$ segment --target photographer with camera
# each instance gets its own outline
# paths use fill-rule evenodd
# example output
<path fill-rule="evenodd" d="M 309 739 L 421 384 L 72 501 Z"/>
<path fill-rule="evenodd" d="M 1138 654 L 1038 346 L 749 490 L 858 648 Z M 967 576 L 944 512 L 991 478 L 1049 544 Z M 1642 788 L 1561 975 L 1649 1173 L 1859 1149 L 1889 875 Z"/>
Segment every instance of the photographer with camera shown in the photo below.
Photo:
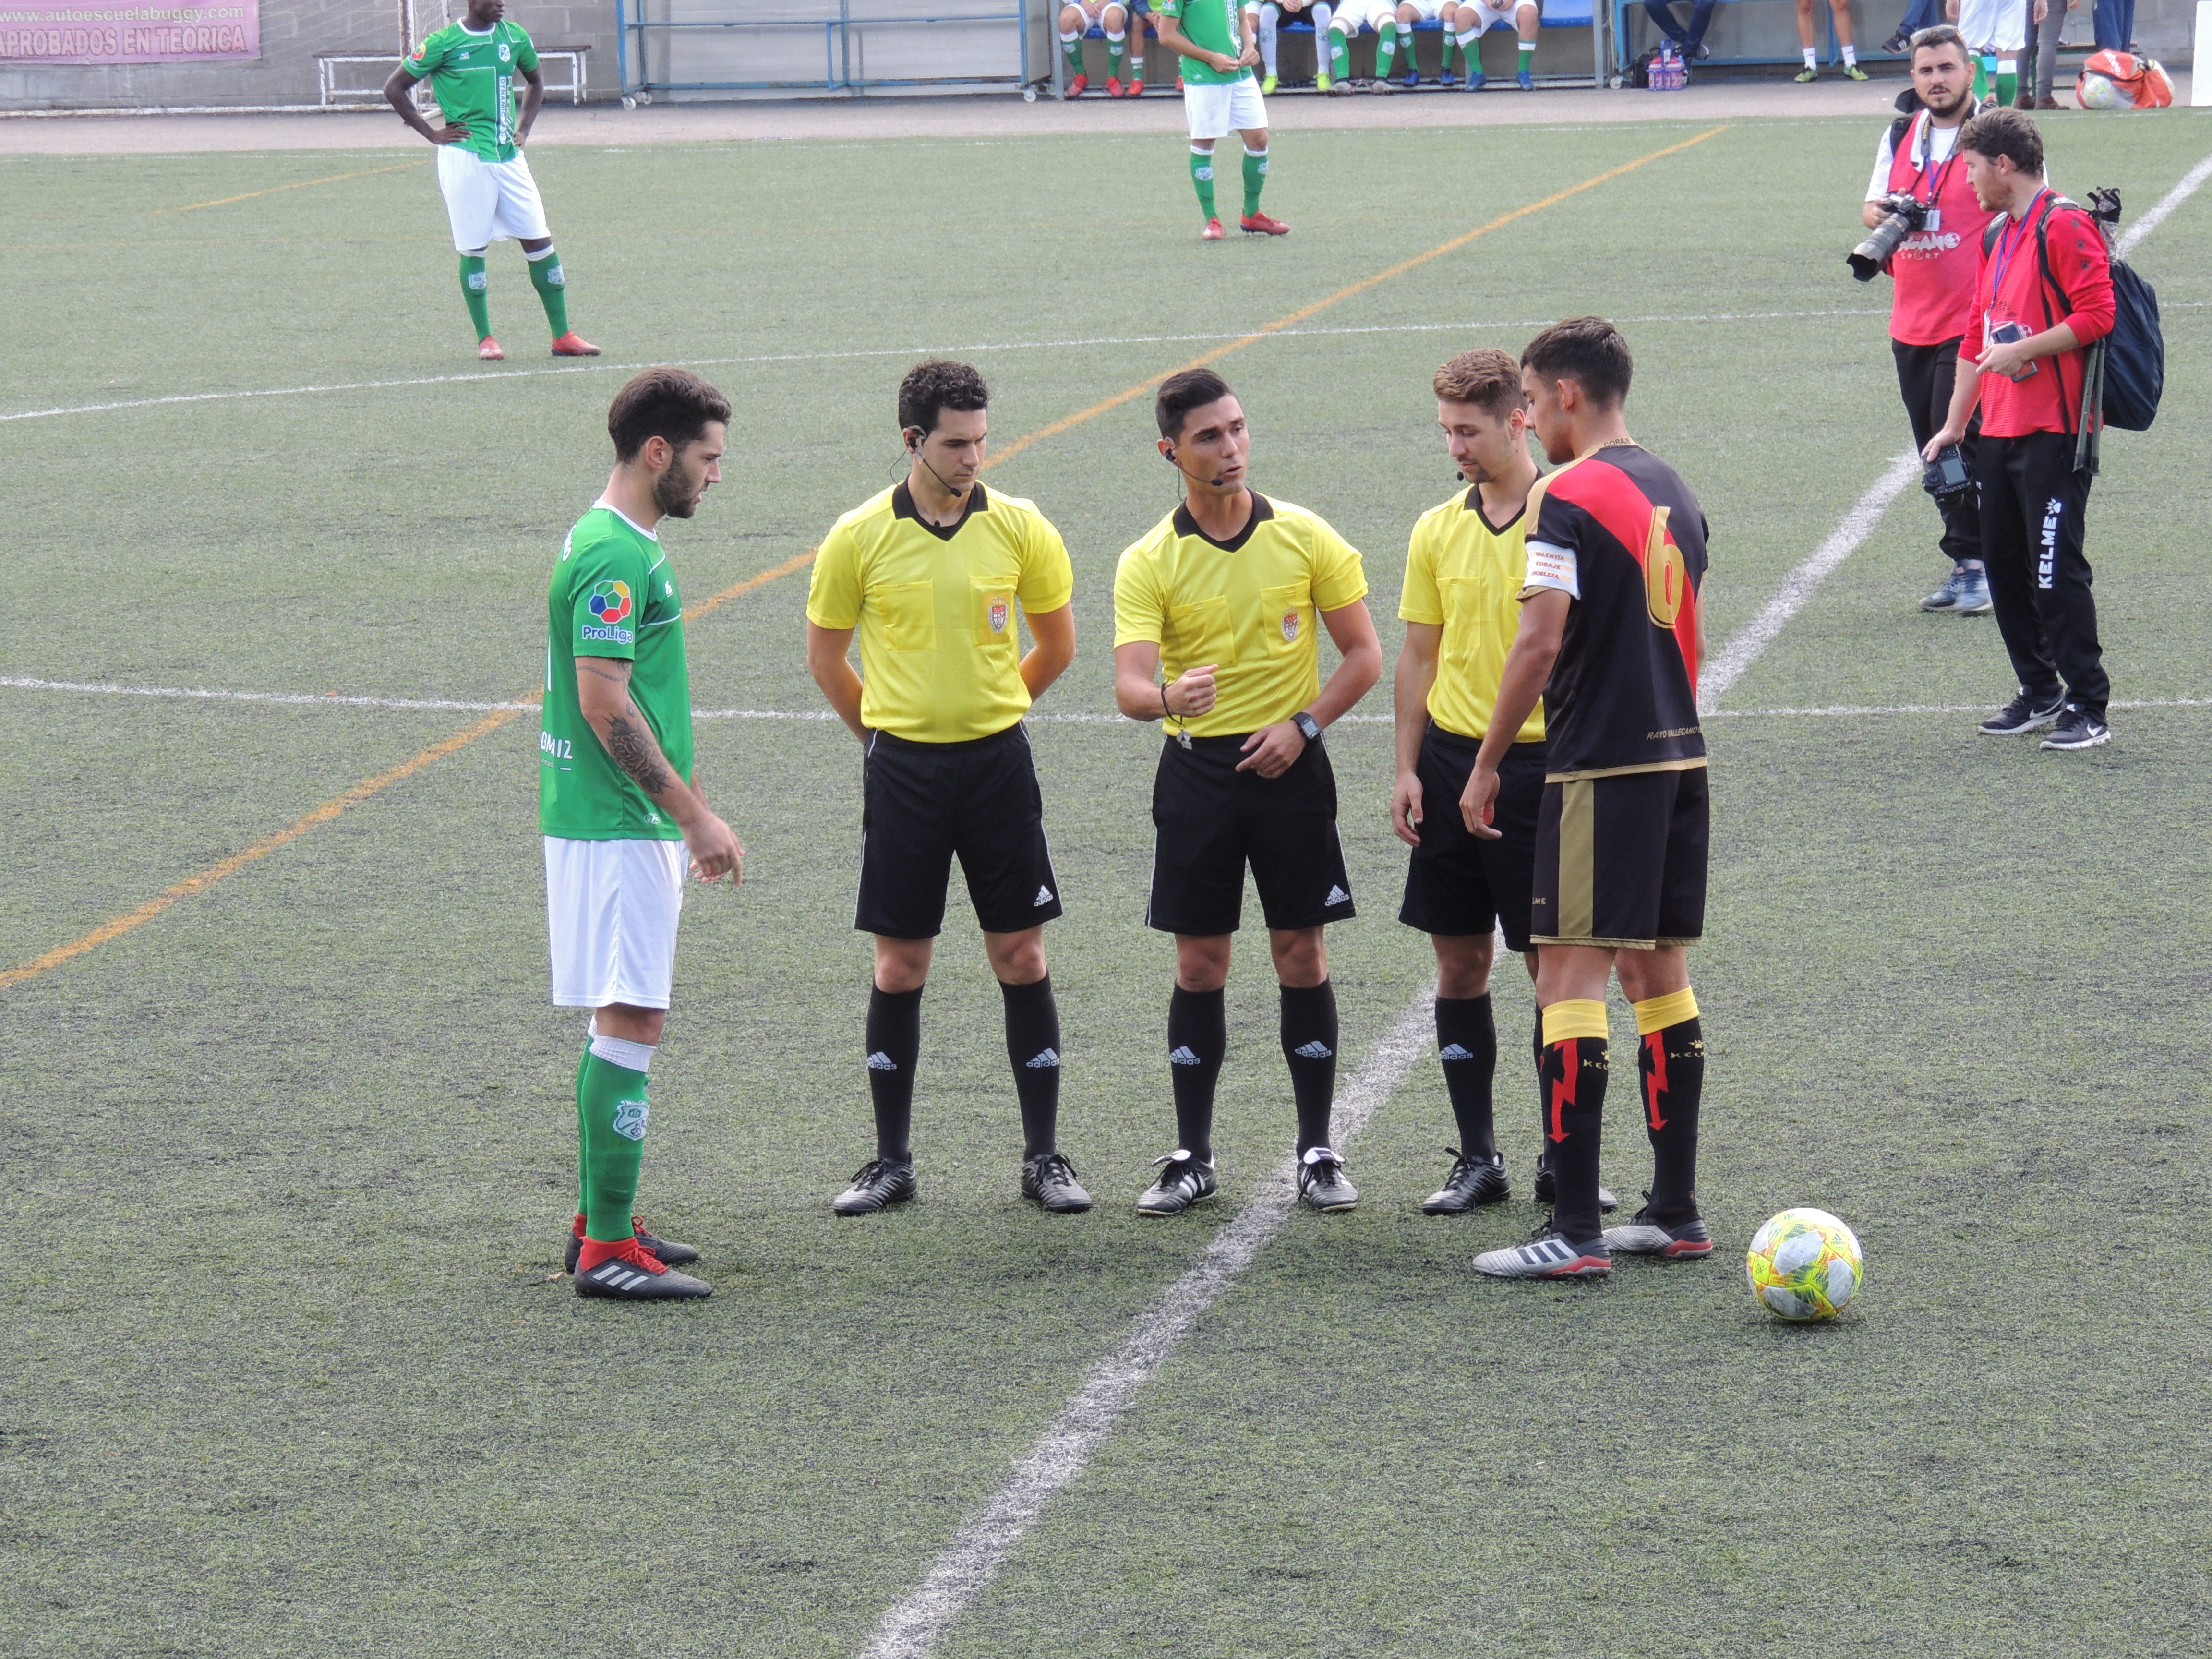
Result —
<path fill-rule="evenodd" d="M 1919 32 L 1911 40 L 1911 74 L 1919 110 L 1893 123 L 1881 143 L 1862 218 L 1872 234 L 1849 257 L 1855 275 L 1865 282 L 1886 269 L 1893 279 L 1891 334 L 1897 374 L 1917 447 L 1923 449 L 1948 412 L 1960 344 L 1971 325 L 1982 233 L 1992 216 L 1979 206 L 1957 149 L 1958 134 L 1973 110 L 1970 54 L 1957 28 L 1942 24 Z M 1922 610 L 1961 615 L 1987 615 L 1992 607 L 1981 554 L 1978 501 L 1972 479 L 1977 426 L 1960 437 L 1955 454 L 1929 466 L 1924 485 L 1934 496 L 1944 526 L 1940 545 L 1953 568 L 1941 588 L 1920 601 Z"/>

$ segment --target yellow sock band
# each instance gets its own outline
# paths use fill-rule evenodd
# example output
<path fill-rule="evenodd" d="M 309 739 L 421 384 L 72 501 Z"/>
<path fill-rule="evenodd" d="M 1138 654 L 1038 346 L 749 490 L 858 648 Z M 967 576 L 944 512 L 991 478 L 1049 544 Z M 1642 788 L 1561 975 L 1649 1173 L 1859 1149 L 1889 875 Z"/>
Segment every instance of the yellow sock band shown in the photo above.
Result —
<path fill-rule="evenodd" d="M 1607 1009 L 1604 1001 L 1590 1000 L 1568 1000 L 1553 1003 L 1542 1010 L 1543 1042 L 1546 1047 L 1565 1040 L 1592 1038 L 1604 1041 L 1609 1036 Z"/>
<path fill-rule="evenodd" d="M 1699 1012 L 1692 990 L 1686 987 L 1680 991 L 1634 1003 L 1632 1006 L 1637 1020 L 1639 1036 L 1646 1036 L 1698 1017 Z"/>

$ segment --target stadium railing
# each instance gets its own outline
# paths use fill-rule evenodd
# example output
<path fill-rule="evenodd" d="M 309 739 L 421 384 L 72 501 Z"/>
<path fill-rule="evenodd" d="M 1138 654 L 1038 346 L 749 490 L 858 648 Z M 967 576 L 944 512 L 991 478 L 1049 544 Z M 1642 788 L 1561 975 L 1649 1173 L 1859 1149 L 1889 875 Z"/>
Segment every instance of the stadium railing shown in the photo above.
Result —
<path fill-rule="evenodd" d="M 853 0 L 826 0 L 811 9 L 797 0 L 774 10 L 738 0 L 726 16 L 647 16 L 648 0 L 616 0 L 615 15 L 618 78 L 623 103 L 648 102 L 656 93 L 859 92 L 894 88 L 1005 87 L 1034 99 L 1037 83 L 1030 70 L 1030 15 L 1023 0 L 1003 0 L 989 9 L 895 9 L 896 0 L 879 0 L 866 13 L 855 12 Z M 863 38 L 874 31 L 947 28 L 1000 28 L 1012 36 L 1006 71 L 881 76 L 866 72 Z M 714 49 L 735 42 L 820 30 L 823 65 L 821 74 L 745 78 L 687 77 L 678 67 L 690 41 L 693 55 L 727 57 Z M 667 78 L 654 78 L 649 66 L 648 42 L 661 48 Z M 771 54 L 789 64 L 788 50 Z"/>
<path fill-rule="evenodd" d="M 1595 0 L 1541 0 L 1540 16 L 1544 27 L 1588 27 L 1591 30 L 1592 71 L 1587 78 L 1578 76 L 1537 77 L 1539 86 L 1602 86 L 1607 84 L 1606 52 L 1602 14 Z M 1310 18 L 1285 19 L 1278 27 L 1278 38 L 1303 37 L 1313 45 L 1318 58 L 1319 42 L 1311 40 L 1316 32 Z M 1281 77 L 1278 92 L 1312 90 L 1311 74 L 1294 80 L 1287 75 Z M 1444 27 L 1437 21 L 1419 21 L 1410 26 L 1414 35 L 1441 34 Z M 1063 58 L 1055 64 L 1054 90 L 1064 94 L 1066 77 Z M 1085 40 L 1103 41 L 1103 29 L 1094 24 L 1085 30 Z M 1501 21 L 1490 31 L 1514 32 L 1511 23 Z M 1169 74 L 1159 83 L 1172 90 L 1175 77 Z M 1373 35 L 1372 26 L 1363 25 L 1359 34 Z M 1425 84 L 1423 91 L 1444 90 Z"/>
<path fill-rule="evenodd" d="M 319 106 L 335 107 L 355 103 L 382 103 L 384 84 L 403 59 L 391 54 L 316 54 Z M 568 77 L 564 83 L 546 76 L 547 96 L 566 93 L 572 106 L 583 103 L 586 89 L 588 46 L 568 47 L 540 47 L 538 53 L 542 66 L 554 60 L 565 60 Z M 346 69 L 368 66 L 378 71 L 373 85 L 348 84 L 343 72 Z"/>
<path fill-rule="evenodd" d="M 1614 86 L 1623 85 L 1633 59 L 1656 49 L 1662 35 L 1650 22 L 1641 0 L 1612 0 L 1613 39 L 1616 49 Z M 1798 64 L 1801 60 L 1794 48 L 1786 55 L 1712 56 L 1691 65 L 1692 73 L 1713 68 L 1784 66 Z M 1832 10 L 1824 4 L 1820 7 L 1825 20 L 1826 44 L 1821 61 L 1832 66 L 1840 61 L 1840 42 L 1834 27 Z M 1868 60 L 1901 57 L 1865 46 L 1858 54 Z M 1716 0 L 1720 11 L 1750 3 L 1752 0 Z M 1636 19 L 1643 19 L 1640 29 L 1633 27 Z M 1632 45 L 1632 30 L 1638 38 L 1644 36 Z"/>

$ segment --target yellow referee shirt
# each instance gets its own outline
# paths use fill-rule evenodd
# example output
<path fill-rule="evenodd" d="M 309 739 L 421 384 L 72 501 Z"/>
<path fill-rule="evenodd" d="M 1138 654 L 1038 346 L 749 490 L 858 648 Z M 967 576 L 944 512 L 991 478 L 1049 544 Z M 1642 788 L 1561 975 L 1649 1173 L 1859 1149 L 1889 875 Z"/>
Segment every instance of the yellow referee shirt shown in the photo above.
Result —
<path fill-rule="evenodd" d="M 1253 493 L 1254 517 L 1231 543 L 1216 543 L 1203 534 L 1184 505 L 1121 555 L 1115 581 L 1115 646 L 1148 641 L 1160 645 L 1164 676 L 1170 682 L 1193 665 L 1216 665 L 1217 702 L 1207 714 L 1168 722 L 1196 736 L 1244 734 L 1285 720 L 1311 702 L 1319 691 L 1318 611 L 1340 610 L 1367 593 L 1361 556 L 1316 514 Z"/>
<path fill-rule="evenodd" d="M 1439 727 L 1477 739 L 1486 736 L 1506 658 L 1517 630 L 1527 562 L 1525 510 L 1503 528 L 1493 528 L 1484 516 L 1477 486 L 1424 514 L 1412 532 L 1399 613 L 1401 621 L 1443 626 L 1436 679 L 1428 695 L 1427 710 Z M 1546 735 L 1540 700 L 1519 732 L 1515 741 L 1541 741 Z"/>
<path fill-rule="evenodd" d="M 988 494 L 980 482 L 972 487 L 963 518 L 951 529 L 932 526 L 920 516 L 903 481 L 841 518 L 822 544 L 811 578 L 806 616 L 820 628 L 858 629 L 863 684 L 861 718 L 866 726 L 917 742 L 956 742 L 990 736 L 1019 721 L 1032 702 L 1019 671 L 1019 633 L 1016 605 L 1027 613 L 1049 612 L 1069 604 L 1074 586 L 1071 562 L 1059 532 L 1029 500 Z"/>

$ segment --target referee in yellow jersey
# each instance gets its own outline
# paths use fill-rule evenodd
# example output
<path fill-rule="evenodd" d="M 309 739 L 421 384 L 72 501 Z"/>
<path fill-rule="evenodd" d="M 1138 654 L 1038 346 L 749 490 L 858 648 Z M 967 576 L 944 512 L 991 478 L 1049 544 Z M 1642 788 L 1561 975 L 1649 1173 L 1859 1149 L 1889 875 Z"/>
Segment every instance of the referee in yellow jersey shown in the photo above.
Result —
<path fill-rule="evenodd" d="M 862 863 L 854 927 L 875 935 L 874 981 L 866 1018 L 866 1062 L 876 1124 L 877 1152 L 832 1205 L 838 1215 L 868 1215 L 915 1195 L 910 1127 L 922 993 L 945 913 L 951 860 L 958 856 L 992 969 L 1003 993 L 1007 1045 L 1024 1129 L 1021 1192 L 1049 1212 L 1083 1212 L 1091 1202 L 1055 1144 L 1061 1036 L 1042 939 L 1042 924 L 1061 915 L 1060 889 L 1042 829 L 1041 795 L 1023 715 L 1073 659 L 1073 568 L 1060 534 L 1030 501 L 988 493 L 978 480 L 988 434 L 988 388 L 973 367 L 933 359 L 910 370 L 899 389 L 898 416 L 910 464 L 907 479 L 842 516 L 819 548 L 807 602 L 807 666 L 833 708 L 865 747 Z M 855 675 L 847 654 L 858 629 L 862 673 Z M 1020 618 L 1027 618 L 1033 646 L 1019 652 Z"/>
<path fill-rule="evenodd" d="M 1249 432 L 1241 404 L 1218 374 L 1196 368 L 1168 378 L 1155 399 L 1161 454 L 1184 474 L 1184 502 L 1121 556 L 1115 580 L 1116 701 L 1124 714 L 1168 725 L 1152 802 L 1157 841 L 1146 922 L 1176 936 L 1177 963 L 1167 1031 L 1179 1143 L 1138 1204 L 1142 1214 L 1174 1215 L 1216 1192 L 1211 1133 L 1214 1091 L 1226 1044 L 1224 993 L 1249 862 L 1260 896 L 1281 995 L 1280 1036 L 1297 1105 L 1299 1196 L 1317 1210 L 1349 1209 L 1358 1199 L 1329 1139 L 1339 1026 L 1322 928 L 1355 914 L 1336 823 L 1337 791 L 1321 732 L 1374 685 L 1382 665 L 1359 555 L 1317 515 L 1248 487 Z M 1327 628 L 1342 658 L 1326 686 L 1320 681 L 1317 626 Z"/>
<path fill-rule="evenodd" d="M 1528 449 L 1528 419 L 1517 360 L 1501 349 L 1462 351 L 1437 369 L 1432 384 L 1448 451 L 1469 488 L 1422 515 L 1411 536 L 1399 611 L 1407 628 L 1394 678 L 1397 773 L 1390 805 L 1393 830 L 1412 848 L 1400 921 L 1431 934 L 1439 975 L 1434 1015 L 1438 1053 L 1461 1141 L 1444 1185 L 1421 1206 L 1426 1214 L 1455 1214 L 1508 1199 L 1511 1188 L 1493 1126 L 1493 1089 L 1498 1047 L 1490 986 L 1496 934 L 1535 972 L 1530 928 L 1536 832 L 1547 769 L 1542 706 L 1531 712 L 1505 752 L 1493 823 L 1500 839 L 1480 839 L 1468 830 L 1459 805 L 1488 726 L 1506 657 L 1517 630 L 1527 562 L 1524 507 L 1540 474 Z M 1539 1202 L 1552 1198 L 1548 1166 L 1540 1157 L 1536 1182 Z M 1540 1028 L 1530 1051 L 1540 1054 Z"/>

